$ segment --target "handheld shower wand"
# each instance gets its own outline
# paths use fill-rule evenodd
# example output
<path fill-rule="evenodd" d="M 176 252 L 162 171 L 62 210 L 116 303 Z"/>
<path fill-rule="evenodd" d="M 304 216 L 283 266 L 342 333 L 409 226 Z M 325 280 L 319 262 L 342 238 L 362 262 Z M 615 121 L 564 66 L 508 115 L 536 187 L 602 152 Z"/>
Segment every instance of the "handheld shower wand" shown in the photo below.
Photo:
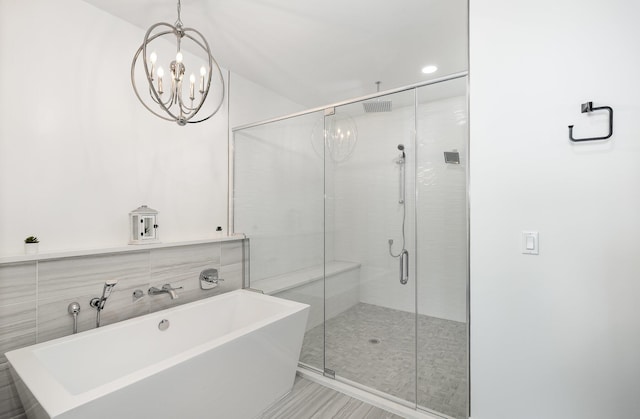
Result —
<path fill-rule="evenodd" d="M 397 147 L 402 153 L 402 159 L 404 160 L 406 157 L 404 150 L 405 148 L 403 144 L 399 144 Z"/>
<path fill-rule="evenodd" d="M 100 327 L 100 313 L 104 308 L 106 301 L 109 297 L 113 289 L 119 281 L 114 279 L 115 280 L 108 280 L 104 282 L 103 291 L 101 297 L 97 297 L 90 300 L 90 306 L 97 310 L 96 317 L 96 327 Z"/>

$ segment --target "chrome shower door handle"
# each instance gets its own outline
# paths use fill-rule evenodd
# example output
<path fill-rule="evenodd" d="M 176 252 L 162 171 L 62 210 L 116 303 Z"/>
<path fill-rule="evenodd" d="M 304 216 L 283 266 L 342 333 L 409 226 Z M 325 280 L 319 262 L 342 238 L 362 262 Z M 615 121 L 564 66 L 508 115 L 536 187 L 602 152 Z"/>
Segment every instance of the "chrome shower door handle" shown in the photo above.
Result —
<path fill-rule="evenodd" d="M 406 285 L 408 281 L 409 277 L 409 254 L 407 250 L 403 249 L 400 255 L 400 282 L 402 285 Z"/>

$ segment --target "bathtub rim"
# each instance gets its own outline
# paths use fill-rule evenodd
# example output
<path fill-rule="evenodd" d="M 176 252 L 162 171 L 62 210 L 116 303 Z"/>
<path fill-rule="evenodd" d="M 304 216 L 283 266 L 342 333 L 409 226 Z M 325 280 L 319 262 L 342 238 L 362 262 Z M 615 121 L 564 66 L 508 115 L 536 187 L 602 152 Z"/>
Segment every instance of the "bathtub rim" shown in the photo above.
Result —
<path fill-rule="evenodd" d="M 231 291 L 129 319 L 79 333 L 75 335 L 70 335 L 7 352 L 6 356 L 12 373 L 16 375 L 31 394 L 50 417 L 54 417 L 103 396 L 116 391 L 204 353 L 233 340 L 288 317 L 309 309 L 309 305 L 242 289 Z M 273 302 L 274 298 L 283 307 L 282 311 L 263 318 L 216 338 L 194 346 L 188 349 L 87 390 L 78 394 L 73 394 L 59 381 L 52 374 L 40 360 L 36 353 L 44 348 L 55 346 L 79 339 L 87 339 L 96 334 L 109 330 L 116 330 L 132 324 L 148 321 L 154 318 L 159 319 L 171 313 L 187 310 L 191 307 L 209 304 L 216 300 L 228 299 L 230 298 L 248 298 Z"/>

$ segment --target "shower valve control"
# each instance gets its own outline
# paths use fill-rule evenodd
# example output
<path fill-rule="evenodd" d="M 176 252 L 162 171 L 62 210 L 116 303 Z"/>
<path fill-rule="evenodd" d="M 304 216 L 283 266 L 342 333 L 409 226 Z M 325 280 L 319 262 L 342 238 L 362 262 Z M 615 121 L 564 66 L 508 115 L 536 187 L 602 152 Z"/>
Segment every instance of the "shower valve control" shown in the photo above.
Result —
<path fill-rule="evenodd" d="M 522 231 L 522 253 L 526 254 L 539 255 L 539 237 L 538 232 L 530 231 Z"/>

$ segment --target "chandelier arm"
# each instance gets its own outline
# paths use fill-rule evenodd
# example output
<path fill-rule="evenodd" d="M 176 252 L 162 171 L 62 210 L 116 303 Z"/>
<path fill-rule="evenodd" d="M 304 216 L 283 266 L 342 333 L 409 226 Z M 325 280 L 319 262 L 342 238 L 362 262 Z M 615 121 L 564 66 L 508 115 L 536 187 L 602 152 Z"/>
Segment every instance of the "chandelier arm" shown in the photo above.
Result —
<path fill-rule="evenodd" d="M 223 104 L 226 91 L 224 79 L 219 65 L 211 53 L 209 44 L 201 33 L 195 29 L 191 28 L 185 28 L 184 31 L 185 36 L 190 39 L 206 51 L 209 57 L 209 71 L 207 83 L 207 87 L 200 102 L 200 103 L 194 112 L 187 120 L 188 123 L 199 123 L 207 120 L 217 113 Z M 189 120 L 194 117 L 203 105 L 210 90 L 212 74 L 215 65 L 222 88 L 222 92 L 219 103 L 216 107 L 208 116 L 196 121 Z M 197 34 L 201 38 L 204 43 L 204 45 L 197 39 L 186 32 L 191 31 Z"/>
<path fill-rule="evenodd" d="M 143 62 L 148 81 L 152 94 L 152 98 L 155 98 L 154 102 L 156 102 L 172 119 L 163 117 L 164 120 L 177 121 L 179 117 L 173 114 L 167 104 L 170 104 L 174 97 L 173 88 L 169 100 L 165 103 L 153 85 L 153 82 L 150 75 L 146 58 L 147 56 L 147 47 L 151 42 L 160 37 L 169 34 L 177 34 L 177 28 L 166 22 L 160 22 L 151 26 L 147 31 L 141 47 L 143 54 Z M 171 29 L 151 35 L 154 29 L 161 26 L 165 26 Z M 150 108 L 143 102 L 143 103 L 150 111 Z M 157 113 L 151 110 L 154 114 L 158 115 Z"/>
<path fill-rule="evenodd" d="M 189 111 L 190 112 L 184 112 L 190 114 L 191 114 L 191 111 L 193 111 L 197 109 L 197 105 L 196 107 L 192 107 L 188 105 L 184 104 L 184 102 L 182 102 L 183 106 L 183 108 Z"/>
<path fill-rule="evenodd" d="M 169 121 L 175 121 L 175 119 L 172 119 L 158 113 L 153 110 L 144 102 L 139 93 L 135 83 L 134 73 L 135 71 L 135 65 L 138 58 L 143 49 L 142 45 L 138 50 L 134 56 L 131 69 L 131 80 L 136 96 L 145 108 L 153 114 L 162 119 Z M 149 78 L 148 74 L 146 78 Z"/>
<path fill-rule="evenodd" d="M 144 106 L 148 110 L 155 115 L 167 121 L 174 121 L 178 118 L 168 109 L 166 105 L 171 102 L 172 98 L 171 96 L 167 102 L 164 102 L 156 90 L 153 86 L 153 80 L 149 73 L 149 69 L 146 58 L 147 54 L 147 45 L 156 39 L 160 37 L 171 33 L 175 34 L 175 27 L 165 22 L 159 22 L 149 28 L 145 34 L 142 44 L 133 58 L 133 62 L 131 65 L 131 83 L 138 99 Z M 160 108 L 172 117 L 171 119 L 159 114 L 149 107 L 141 98 L 135 83 L 135 67 L 141 52 L 143 57 L 144 71 L 149 87 L 153 101 L 162 107 Z M 151 35 L 154 29 L 161 26 L 165 26 L 172 29 Z"/>
<path fill-rule="evenodd" d="M 152 89 L 150 88 L 149 87 L 149 92 L 152 100 L 157 104 L 160 105 L 161 103 L 165 105 L 165 106 L 171 102 L 172 98 L 172 96 L 170 96 L 168 100 L 165 102 L 158 102 L 155 97 L 154 97 L 152 93 Z"/>
<path fill-rule="evenodd" d="M 181 110 L 181 112 L 185 115 L 191 115 L 194 110 L 198 108 L 192 108 L 185 104 L 182 98 L 182 97 L 179 96 L 178 99 Z"/>

